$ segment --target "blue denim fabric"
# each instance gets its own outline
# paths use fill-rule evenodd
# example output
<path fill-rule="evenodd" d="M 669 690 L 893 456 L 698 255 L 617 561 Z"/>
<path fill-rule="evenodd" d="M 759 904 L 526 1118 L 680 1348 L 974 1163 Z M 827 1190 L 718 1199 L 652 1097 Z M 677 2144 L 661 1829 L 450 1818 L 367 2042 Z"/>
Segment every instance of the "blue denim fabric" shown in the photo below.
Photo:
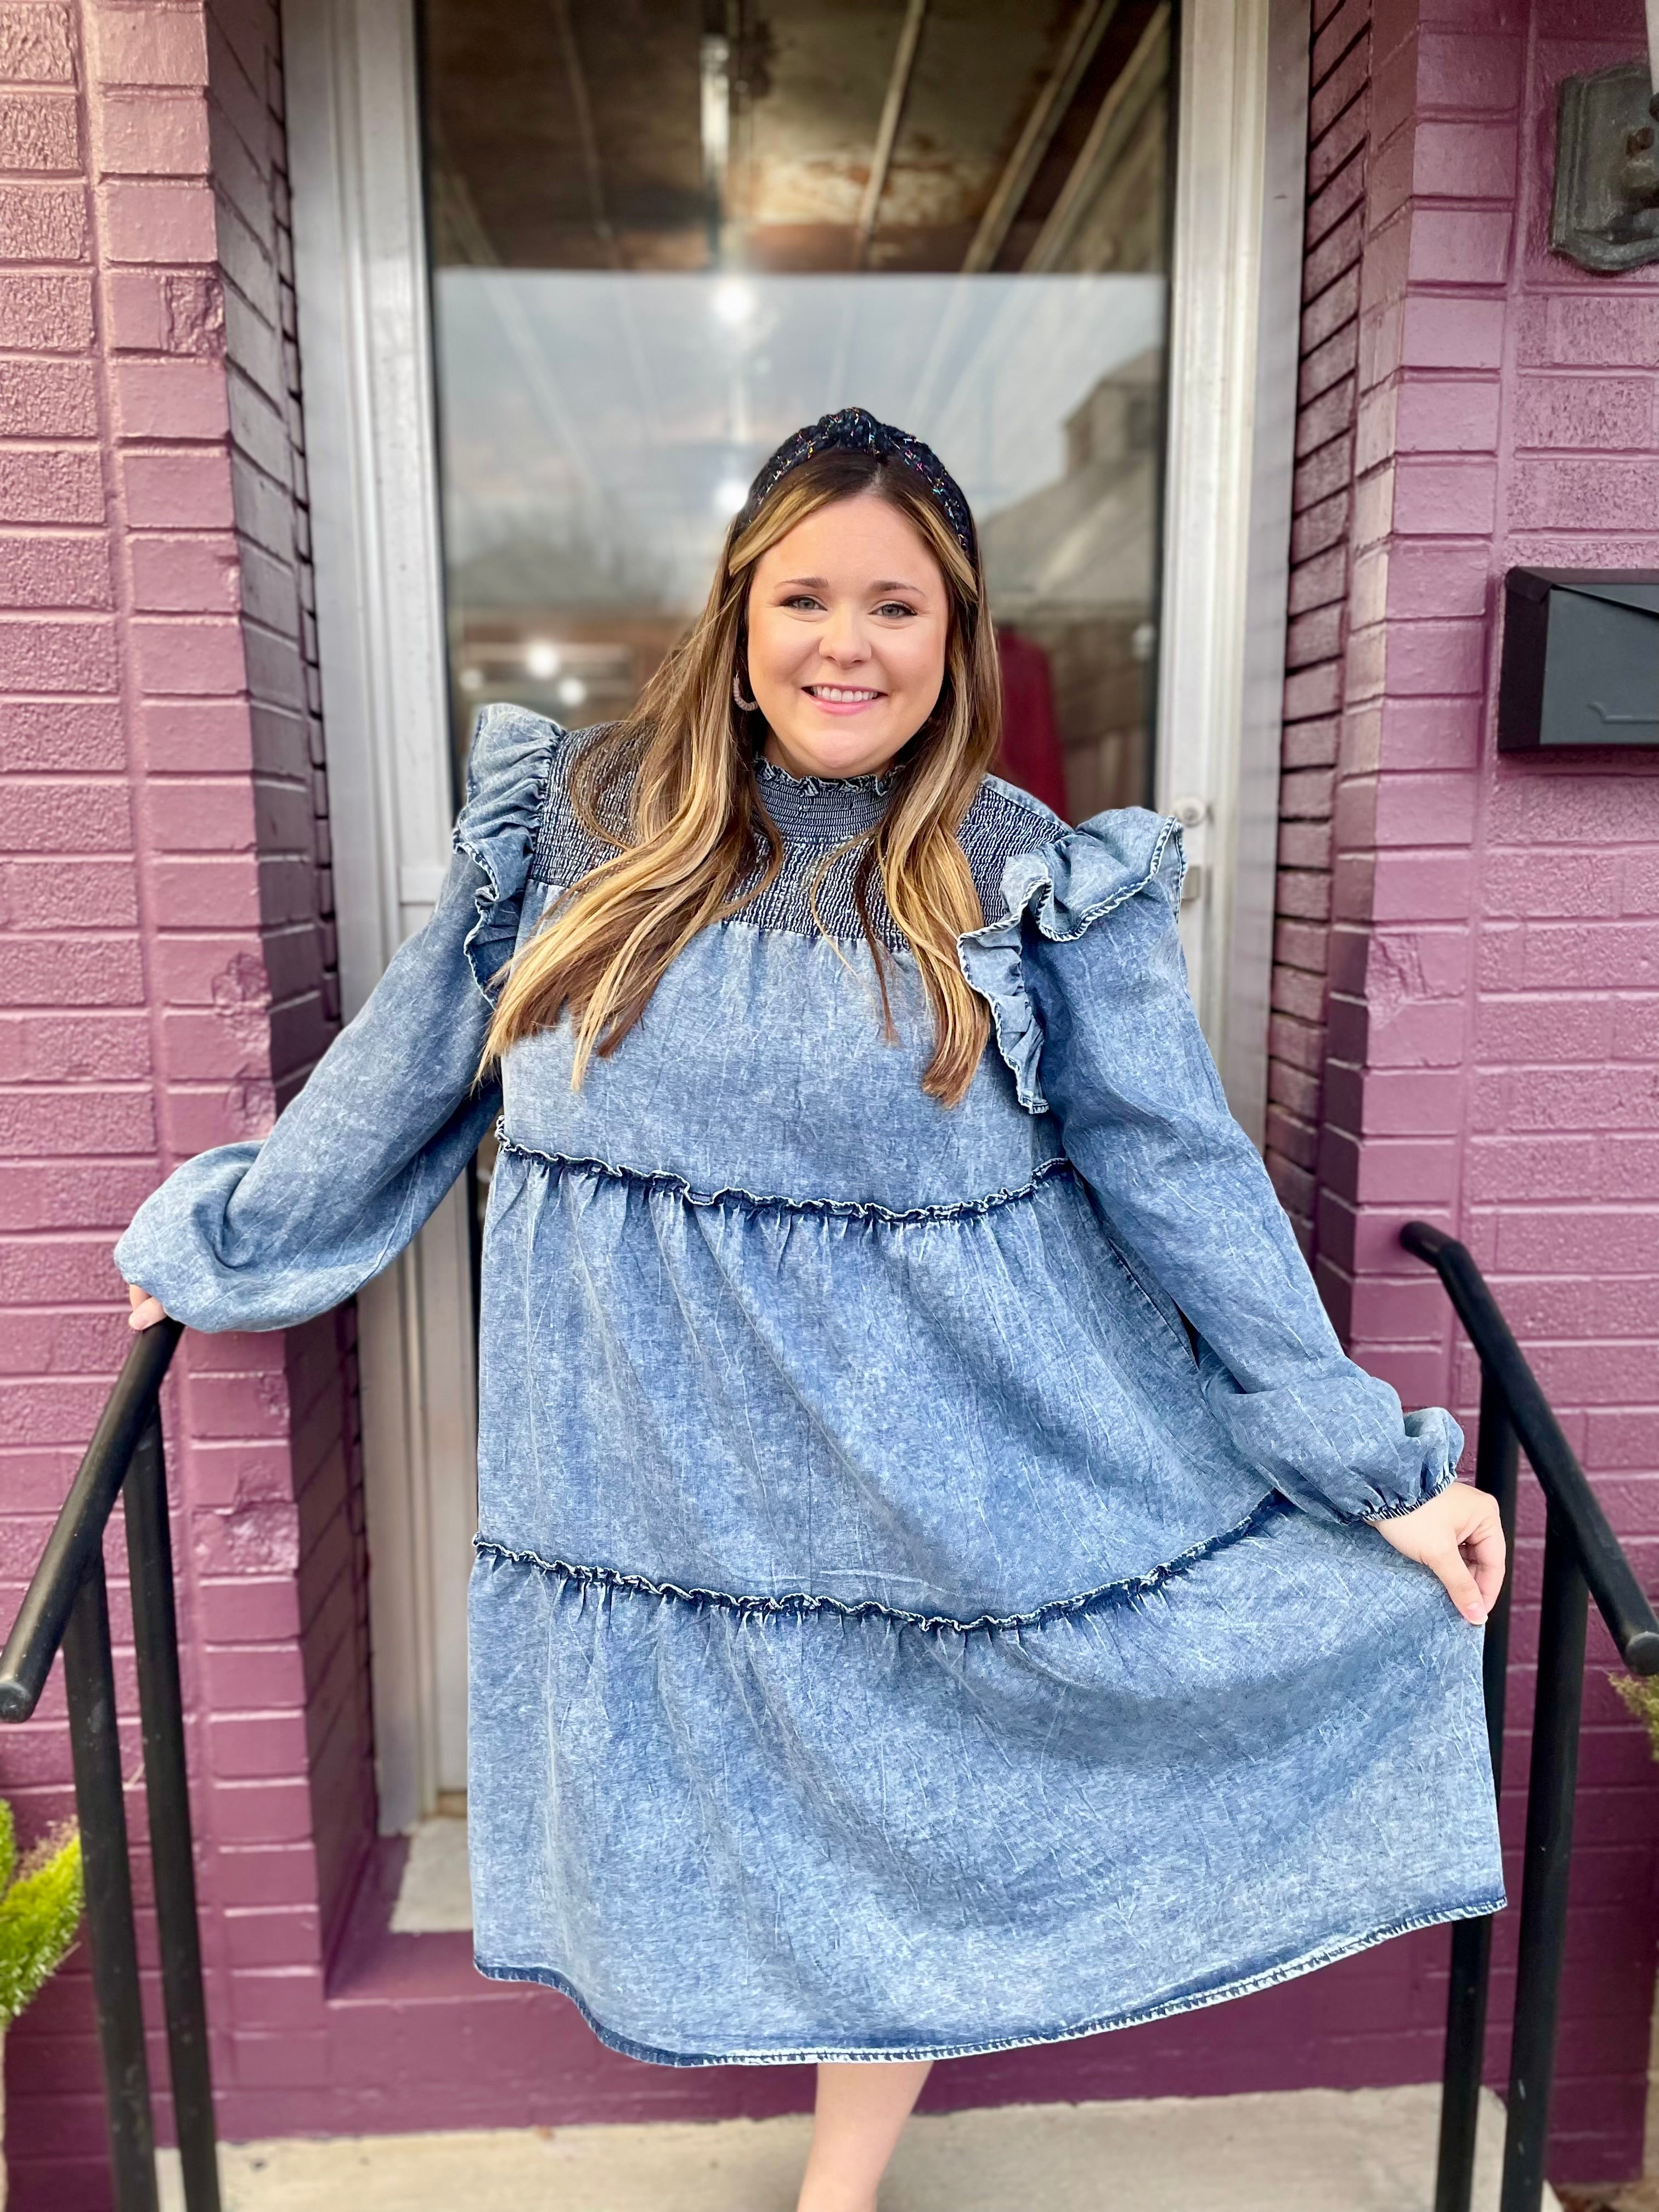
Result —
<path fill-rule="evenodd" d="M 763 914 L 704 931 L 669 971 L 638 1027 L 572 1091 L 568 1023 L 516 1048 L 495 1091 L 470 1089 L 495 972 L 584 860 L 560 810 L 568 738 L 539 717 L 496 708 L 480 721 L 450 876 L 436 910 L 263 1146 L 231 1146 L 185 1165 L 143 1208 L 116 1252 L 121 1270 L 198 1328 L 279 1327 L 338 1302 L 407 1243 L 499 1108 L 501 1146 L 487 1216 L 481 1328 L 480 1532 L 471 1595 L 471 1826 L 477 1954 L 483 1972 L 564 1989 L 616 2047 L 675 2064 L 965 2052 L 1090 2032 L 1255 1989 L 1397 1931 L 1503 1901 L 1474 1629 L 1364 1520 L 1412 1508 L 1451 1480 L 1461 1436 L 1444 1413 L 1414 1414 L 1342 1355 L 1255 1152 L 1231 1120 L 1188 1001 L 1176 927 L 1181 860 L 1175 825 L 1133 811 L 1068 830 L 1024 795 L 988 781 L 963 833 L 988 915 L 960 953 L 997 1030 L 964 1103 L 945 1110 L 921 1091 L 930 1024 L 908 954 L 889 957 L 899 1042 L 884 1042 L 869 948 L 818 933 L 809 900 L 837 928 L 835 847 L 878 819 L 886 787 L 761 775 L 792 861 Z"/>

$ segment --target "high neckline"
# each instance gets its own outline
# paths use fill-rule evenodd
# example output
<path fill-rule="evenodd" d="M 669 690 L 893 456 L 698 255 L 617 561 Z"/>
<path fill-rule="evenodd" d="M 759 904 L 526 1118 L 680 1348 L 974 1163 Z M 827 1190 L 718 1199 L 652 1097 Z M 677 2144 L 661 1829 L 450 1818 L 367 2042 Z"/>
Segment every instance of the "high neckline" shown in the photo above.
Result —
<path fill-rule="evenodd" d="M 844 777 L 796 776 L 762 755 L 757 755 L 753 766 L 763 802 L 778 830 L 808 831 L 839 839 L 866 832 L 880 820 L 898 775 L 891 769 Z"/>

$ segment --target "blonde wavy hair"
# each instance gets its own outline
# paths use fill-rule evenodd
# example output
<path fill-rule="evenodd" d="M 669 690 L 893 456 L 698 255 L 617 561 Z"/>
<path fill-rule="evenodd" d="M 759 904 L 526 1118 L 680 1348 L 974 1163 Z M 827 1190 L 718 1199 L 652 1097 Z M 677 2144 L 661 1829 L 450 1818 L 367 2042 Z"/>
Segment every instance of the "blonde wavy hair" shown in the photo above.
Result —
<path fill-rule="evenodd" d="M 948 1107 L 965 1097 L 987 1042 L 989 1017 L 958 966 L 957 939 L 985 919 L 957 831 L 999 748 L 1001 685 L 981 568 L 961 547 L 926 487 L 903 464 L 862 452 L 830 449 L 790 470 L 754 513 L 742 512 L 729 528 L 706 605 L 690 631 L 663 662 L 628 718 L 599 732 L 577 751 L 568 781 L 573 806 L 588 831 L 617 850 L 566 893 L 506 969 L 481 1066 L 571 1011 L 577 1029 L 571 1085 L 580 1086 L 592 1055 L 608 1056 L 637 1022 L 672 962 L 705 927 L 740 914 L 779 874 L 784 849 L 754 775 L 750 719 L 735 706 L 732 678 L 744 672 L 749 591 L 758 559 L 811 514 L 836 501 L 869 494 L 884 498 L 914 524 L 945 575 L 951 604 L 944 679 L 934 710 L 896 759 L 892 792 L 878 825 L 864 837 L 854 885 L 864 935 L 873 956 L 885 1036 L 896 1039 L 886 956 L 872 921 L 870 894 L 878 874 L 889 913 L 913 952 L 932 1013 L 934 1041 L 921 1088 Z"/>

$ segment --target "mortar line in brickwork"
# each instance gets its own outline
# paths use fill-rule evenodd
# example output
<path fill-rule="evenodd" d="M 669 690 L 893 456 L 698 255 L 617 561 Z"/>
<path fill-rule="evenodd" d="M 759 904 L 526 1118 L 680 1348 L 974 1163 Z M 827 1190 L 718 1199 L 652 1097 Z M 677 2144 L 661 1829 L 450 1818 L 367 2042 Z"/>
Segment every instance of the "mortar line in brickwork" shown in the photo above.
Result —
<path fill-rule="evenodd" d="M 1322 57 L 1319 51 L 1323 33 L 1316 35 L 1311 49 L 1310 92 L 1318 93 L 1349 58 L 1357 46 L 1369 40 L 1370 26 L 1368 10 L 1350 25 L 1351 34 L 1346 45 Z M 1326 119 L 1322 137 L 1352 107 L 1352 99 L 1336 115 Z M 1363 98 L 1368 87 L 1369 71 L 1353 98 Z"/>

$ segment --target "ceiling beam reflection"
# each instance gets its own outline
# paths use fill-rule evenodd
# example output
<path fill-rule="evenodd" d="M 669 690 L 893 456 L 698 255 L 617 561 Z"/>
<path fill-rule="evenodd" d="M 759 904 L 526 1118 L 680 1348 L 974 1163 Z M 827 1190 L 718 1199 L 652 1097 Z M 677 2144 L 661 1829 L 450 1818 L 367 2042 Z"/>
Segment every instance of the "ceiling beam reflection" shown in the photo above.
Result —
<path fill-rule="evenodd" d="M 855 270 L 865 267 L 902 119 L 928 6 L 928 0 L 908 0 L 882 107 L 869 173 L 854 226 L 852 265 Z"/>
<path fill-rule="evenodd" d="M 1042 85 L 988 201 L 962 266 L 964 273 L 981 273 L 993 269 L 999 252 L 1116 9 L 1119 0 L 1083 0 L 1057 59 Z"/>

